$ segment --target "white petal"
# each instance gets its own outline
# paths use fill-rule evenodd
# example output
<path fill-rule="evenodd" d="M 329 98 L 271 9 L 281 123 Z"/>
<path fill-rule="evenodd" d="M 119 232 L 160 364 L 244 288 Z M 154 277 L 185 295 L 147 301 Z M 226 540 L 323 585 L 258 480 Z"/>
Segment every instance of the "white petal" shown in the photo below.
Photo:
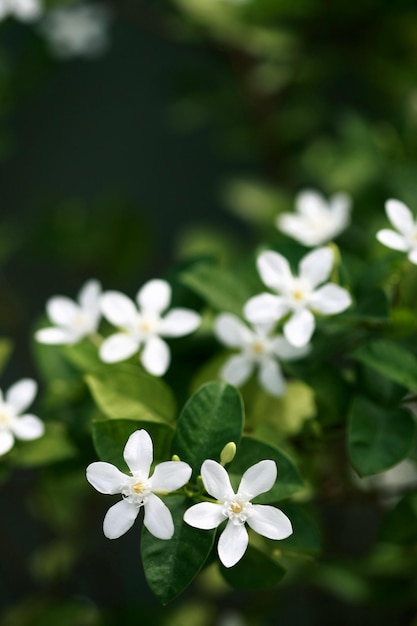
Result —
<path fill-rule="evenodd" d="M 155 376 L 160 376 L 164 375 L 168 368 L 170 363 L 170 351 L 168 345 L 160 338 L 156 336 L 152 336 L 146 342 L 140 357 L 144 368 L 150 373 Z"/>
<path fill-rule="evenodd" d="M 31 415 L 22 415 L 21 417 L 17 418 L 12 422 L 11 429 L 17 438 L 23 440 L 32 440 L 41 437 L 44 433 L 45 428 L 43 423 L 37 416 Z"/>
<path fill-rule="evenodd" d="M 383 229 L 378 231 L 376 235 L 377 240 L 384 245 L 392 249 L 402 251 L 406 251 L 410 248 L 405 238 L 401 235 L 392 230 L 388 229 Z"/>
<path fill-rule="evenodd" d="M 139 290 L 136 298 L 139 305 L 142 310 L 142 312 L 160 314 L 169 306 L 171 299 L 171 289 L 170 284 L 163 280 L 156 279 L 148 282 Z"/>
<path fill-rule="evenodd" d="M 276 220 L 276 225 L 278 230 L 302 243 L 306 245 L 311 245 L 309 234 L 305 227 L 304 220 L 300 216 L 289 213 L 281 213 Z"/>
<path fill-rule="evenodd" d="M 261 278 L 265 285 L 271 288 L 279 291 L 286 287 L 293 279 L 290 267 L 288 261 L 281 254 L 271 251 L 267 251 L 260 254 L 257 259 L 257 267 Z"/>
<path fill-rule="evenodd" d="M 327 205 L 322 195 L 314 189 L 307 189 L 298 193 L 295 199 L 295 203 L 296 211 L 301 215 L 310 219 L 320 215 L 323 210 L 327 208 Z"/>
<path fill-rule="evenodd" d="M 413 264 L 417 264 L 417 249 L 415 249 L 411 251 L 410 252 L 408 255 L 408 258 Z"/>
<path fill-rule="evenodd" d="M 187 463 L 179 461 L 167 461 L 157 465 L 152 476 L 152 491 L 170 492 L 180 488 L 188 482 L 191 476 L 192 470 L 190 466 Z"/>
<path fill-rule="evenodd" d="M 244 494 L 250 499 L 270 490 L 275 483 L 277 476 L 277 470 L 276 463 L 271 460 L 262 460 L 249 468 L 243 475 L 239 486 L 238 493 L 240 494 Z"/>
<path fill-rule="evenodd" d="M 225 345 L 232 348 L 236 348 L 243 347 L 250 343 L 253 337 L 253 333 L 249 329 L 237 316 L 229 313 L 224 313 L 219 315 L 218 315 L 214 321 L 214 332 L 218 340 Z"/>
<path fill-rule="evenodd" d="M 174 535 L 174 526 L 172 516 L 170 511 L 160 498 L 153 494 L 150 494 L 147 498 L 144 508 L 145 508 L 144 523 L 145 526 L 151 534 L 160 539 L 169 540 Z"/>
<path fill-rule="evenodd" d="M 66 329 L 54 327 L 50 327 L 38 330 L 35 334 L 35 338 L 38 342 L 46 344 L 55 345 L 60 345 L 71 344 L 75 343 L 79 340 L 82 335 L 80 332 L 72 329 Z"/>
<path fill-rule="evenodd" d="M 291 535 L 293 531 L 291 523 L 288 517 L 280 510 L 272 506 L 266 505 L 253 505 L 251 511 L 251 515 L 248 517 L 247 522 L 251 528 L 261 535 L 270 539 L 281 540 L 286 538 Z"/>
<path fill-rule="evenodd" d="M 121 472 L 113 465 L 109 463 L 98 461 L 90 464 L 87 468 L 86 473 L 86 477 L 88 481 L 95 489 L 101 493 L 111 495 L 121 492 L 123 487 L 127 480 L 127 476 Z"/>
<path fill-rule="evenodd" d="M 138 312 L 134 302 L 124 294 L 116 291 L 108 291 L 103 294 L 100 299 L 100 304 L 101 310 L 106 319 L 114 325 L 114 326 L 122 328 L 128 328 L 135 324 Z"/>
<path fill-rule="evenodd" d="M 168 312 L 166 316 L 160 321 L 160 334 L 169 337 L 177 337 L 187 335 L 195 331 L 201 325 L 201 318 L 199 314 L 192 310 L 181 308 L 177 308 Z"/>
<path fill-rule="evenodd" d="M 412 214 L 409 208 L 403 203 L 394 199 L 390 199 L 385 204 L 386 213 L 392 225 L 403 235 L 407 236 L 414 227 L 414 222 Z"/>
<path fill-rule="evenodd" d="M 138 351 L 140 344 L 139 340 L 125 333 L 117 333 L 110 336 L 104 340 L 100 347 L 99 356 L 101 360 L 107 363 L 113 363 L 128 359 Z"/>
<path fill-rule="evenodd" d="M 38 386 L 35 380 L 31 379 L 22 379 L 9 388 L 5 395 L 5 400 L 6 404 L 10 405 L 16 414 L 19 414 L 30 406 L 36 395 Z"/>
<path fill-rule="evenodd" d="M 117 539 L 128 531 L 132 526 L 138 514 L 139 510 L 135 505 L 130 503 L 126 500 L 122 500 L 111 507 L 108 511 L 103 522 L 103 531 L 105 536 L 110 539 Z"/>
<path fill-rule="evenodd" d="M 287 361 L 296 360 L 305 356 L 309 353 L 311 349 L 311 345 L 300 346 L 302 347 L 297 347 L 289 343 L 285 337 L 278 336 L 271 339 L 271 348 L 280 360 Z"/>
<path fill-rule="evenodd" d="M 78 299 L 83 310 L 90 315 L 93 319 L 98 318 L 100 311 L 100 295 L 102 290 L 100 282 L 93 279 L 88 281 L 82 288 L 79 294 Z"/>
<path fill-rule="evenodd" d="M 220 560 L 226 568 L 231 567 L 237 563 L 243 556 L 246 551 L 248 544 L 248 534 L 244 525 L 234 525 L 230 519 L 225 529 L 221 534 L 218 543 L 218 552 Z"/>
<path fill-rule="evenodd" d="M 311 307 L 323 314 L 334 314 L 342 312 L 351 305 L 352 301 L 349 293 L 346 289 L 334 284 L 326 284 L 310 296 L 309 303 Z"/>
<path fill-rule="evenodd" d="M 243 355 L 236 355 L 229 358 L 222 367 L 219 374 L 220 378 L 232 385 L 239 387 L 246 382 L 253 372 L 254 366 L 253 360 Z"/>
<path fill-rule="evenodd" d="M 270 394 L 277 397 L 282 396 L 285 392 L 286 388 L 286 384 L 279 365 L 277 361 L 272 358 L 265 358 L 260 362 L 259 379 L 260 385 Z"/>
<path fill-rule="evenodd" d="M 282 297 L 266 293 L 263 293 L 252 298 L 247 301 L 244 307 L 244 315 L 247 320 L 255 324 L 269 324 L 273 322 L 276 322 L 286 315 L 290 309 L 288 305 Z"/>
<path fill-rule="evenodd" d="M 213 529 L 220 525 L 225 519 L 223 512 L 223 505 L 209 502 L 203 502 L 190 507 L 184 514 L 184 521 L 193 527 L 205 530 Z"/>
<path fill-rule="evenodd" d="M 297 347 L 305 346 L 310 340 L 315 328 L 315 320 L 313 314 L 307 310 L 302 310 L 302 311 L 294 313 L 287 323 L 284 326 L 283 331 L 286 338 L 290 343 Z"/>
<path fill-rule="evenodd" d="M 4 430 L 0 431 L 0 455 L 2 455 L 6 453 L 13 447 L 14 443 L 14 438 L 11 432 L 9 431 Z"/>
<path fill-rule="evenodd" d="M 300 277 L 304 280 L 308 281 L 309 285 L 313 288 L 325 281 L 329 277 L 334 261 L 334 257 L 330 248 L 326 247 L 322 247 L 307 254 L 300 262 Z"/>
<path fill-rule="evenodd" d="M 55 324 L 59 326 L 71 326 L 75 317 L 81 313 L 79 306 L 72 300 L 64 296 L 57 296 L 48 300 L 46 307 L 49 318 Z"/>
<path fill-rule="evenodd" d="M 333 195 L 330 199 L 330 203 L 333 221 L 335 226 L 334 231 L 334 235 L 339 234 L 343 230 L 344 230 L 349 223 L 350 219 L 350 214 L 352 202 L 351 197 L 345 193 L 341 192 Z"/>
<path fill-rule="evenodd" d="M 230 481 L 227 471 L 220 464 L 213 460 L 209 459 L 202 464 L 201 470 L 201 474 L 204 486 L 207 492 L 216 499 L 222 501 L 228 500 L 234 497 L 234 493 Z"/>
<path fill-rule="evenodd" d="M 146 430 L 140 429 L 131 434 L 125 446 L 123 454 L 125 461 L 132 473 L 137 472 L 141 474 L 144 478 L 148 478 L 153 458 L 153 445 L 151 437 Z"/>

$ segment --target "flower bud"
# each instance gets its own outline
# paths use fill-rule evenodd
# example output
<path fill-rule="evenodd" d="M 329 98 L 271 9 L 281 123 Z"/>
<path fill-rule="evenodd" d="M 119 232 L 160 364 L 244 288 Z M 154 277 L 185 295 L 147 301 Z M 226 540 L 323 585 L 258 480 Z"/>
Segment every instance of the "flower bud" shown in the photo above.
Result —
<path fill-rule="evenodd" d="M 173 454 L 171 460 L 175 462 L 180 461 L 180 457 L 178 455 L 174 454 L 174 456 Z"/>
<path fill-rule="evenodd" d="M 236 452 L 236 444 L 233 442 L 228 442 L 224 447 L 220 455 L 220 463 L 223 467 L 228 463 L 229 463 L 234 459 Z"/>

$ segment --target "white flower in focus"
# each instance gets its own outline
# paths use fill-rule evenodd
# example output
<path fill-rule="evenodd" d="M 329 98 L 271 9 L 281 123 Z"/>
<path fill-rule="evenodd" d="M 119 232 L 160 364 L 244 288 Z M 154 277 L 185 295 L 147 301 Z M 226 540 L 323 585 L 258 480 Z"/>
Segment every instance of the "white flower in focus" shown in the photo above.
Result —
<path fill-rule="evenodd" d="M 62 7 L 51 10 L 44 20 L 40 28 L 46 39 L 54 55 L 61 58 L 69 58 L 79 56 L 94 58 L 99 56 L 106 52 L 109 46 L 109 35 L 110 13 L 104 5 L 84 4 L 76 4 Z"/>
<path fill-rule="evenodd" d="M 250 299 L 244 307 L 245 317 L 255 324 L 267 324 L 276 322 L 290 313 L 290 317 L 283 327 L 284 336 L 293 346 L 300 347 L 306 345 L 309 341 L 315 329 L 315 320 L 313 311 L 325 315 L 340 313 L 350 306 L 351 298 L 347 290 L 332 283 L 322 284 L 329 278 L 333 263 L 333 254 L 329 248 L 324 247 L 315 250 L 304 256 L 299 265 L 299 276 L 293 276 L 288 262 L 281 254 L 271 251 L 266 251 L 260 254 L 257 259 L 257 265 L 259 273 L 265 285 L 276 291 L 279 295 L 264 293 Z"/>
<path fill-rule="evenodd" d="M 75 344 L 83 338 L 96 332 L 100 319 L 100 313 L 99 300 L 101 293 L 101 286 L 99 282 L 95 280 L 90 280 L 83 287 L 78 296 L 78 303 L 64 296 L 56 296 L 49 299 L 46 306 L 49 319 L 55 326 L 42 329 L 35 333 L 35 338 L 38 342 L 48 344 Z"/>
<path fill-rule="evenodd" d="M 4 397 L 0 389 L 0 455 L 3 455 L 13 447 L 15 438 L 22 440 L 31 440 L 36 439 L 42 436 L 44 432 L 44 424 L 39 418 L 31 414 L 24 413 L 33 401 L 37 391 L 37 385 L 35 381 L 31 379 L 22 379 L 9 388 Z"/>
<path fill-rule="evenodd" d="M 0 20 L 4 19 L 9 16 L 15 17 L 17 19 L 24 22 L 29 22 L 37 19 L 42 14 L 42 6 L 39 0 L 0 0 Z"/>
<path fill-rule="evenodd" d="M 278 216 L 276 222 L 277 228 L 285 234 L 305 245 L 313 247 L 322 245 L 331 241 L 348 226 L 350 219 L 351 200 L 347 194 L 339 193 L 332 196 L 327 203 L 323 196 L 314 190 L 305 190 L 297 195 L 295 201 L 296 213 L 284 213 Z"/>
<path fill-rule="evenodd" d="M 94 488 L 101 493 L 113 495 L 120 493 L 123 499 L 111 507 L 104 518 L 103 527 L 104 535 L 110 539 L 118 538 L 129 530 L 133 524 L 141 508 L 144 507 L 144 525 L 152 535 L 160 539 L 170 540 L 174 533 L 174 526 L 171 513 L 168 508 L 156 494 L 164 494 L 179 489 L 187 483 L 191 475 L 192 471 L 188 464 L 180 461 L 170 461 L 161 463 L 156 466 L 152 475 L 149 474 L 153 458 L 153 446 L 151 438 L 147 432 L 142 429 L 134 432 L 129 438 L 124 449 L 124 459 L 130 470 L 131 475 L 124 474 L 115 466 L 106 462 L 94 462 L 87 467 L 86 474 L 87 479 Z"/>
<path fill-rule="evenodd" d="M 376 236 L 379 242 L 392 249 L 407 252 L 408 258 L 412 263 L 417 264 L 417 220 L 415 220 L 409 208 L 404 204 L 397 200 L 391 199 L 386 202 L 385 207 L 386 213 L 389 220 L 396 230 L 388 229 L 379 230 Z"/>
<path fill-rule="evenodd" d="M 111 363 L 125 360 L 132 356 L 143 346 L 140 357 L 143 367 L 150 373 L 156 376 L 162 376 L 168 368 L 170 363 L 170 351 L 168 345 L 161 337 L 178 337 L 190 334 L 197 329 L 201 322 L 201 317 L 194 311 L 183 308 L 175 308 L 167 312 L 163 318 L 162 314 L 168 307 L 171 300 L 171 287 L 165 280 L 151 280 L 140 289 L 136 297 L 139 309 L 133 301 L 125 295 L 116 291 L 110 291 L 103 294 L 101 301 L 102 312 L 109 322 L 122 331 L 108 337 L 101 345 L 99 355 L 104 362 Z"/>
<path fill-rule="evenodd" d="M 260 386 L 274 396 L 282 396 L 285 392 L 286 384 L 280 368 L 280 360 L 294 360 L 305 356 L 309 350 L 309 346 L 296 347 L 292 345 L 281 335 L 271 335 L 271 331 L 275 324 L 254 324 L 253 331 L 237 317 L 233 314 L 225 313 L 220 315 L 215 319 L 214 326 L 215 335 L 222 343 L 231 348 L 235 348 L 240 350 L 239 354 L 230 357 L 223 366 L 220 372 L 220 377 L 227 382 L 236 386 L 242 386 L 252 374 L 255 368 L 259 368 L 258 379 Z"/>
<path fill-rule="evenodd" d="M 213 460 L 205 460 L 201 468 L 201 474 L 204 486 L 208 494 L 215 498 L 218 502 L 205 502 L 194 505 L 185 512 L 184 517 L 185 522 L 194 527 L 205 530 L 213 529 L 219 526 L 224 520 L 228 520 L 225 528 L 219 537 L 218 552 L 220 560 L 226 568 L 234 565 L 243 557 L 248 545 L 248 534 L 245 526 L 246 522 L 255 532 L 268 538 L 277 540 L 286 538 L 292 534 L 292 525 L 287 516 L 280 510 L 274 506 L 252 504 L 251 500 L 257 496 L 271 489 L 276 480 L 277 474 L 276 463 L 271 460 L 263 460 L 249 468 L 242 476 L 237 493 L 233 491 L 227 471 L 220 464 Z"/>

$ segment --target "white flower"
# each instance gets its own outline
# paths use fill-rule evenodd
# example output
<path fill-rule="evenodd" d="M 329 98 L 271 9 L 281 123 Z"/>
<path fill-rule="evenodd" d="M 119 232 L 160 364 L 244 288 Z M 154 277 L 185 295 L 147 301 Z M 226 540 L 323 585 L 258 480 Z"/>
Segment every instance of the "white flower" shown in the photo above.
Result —
<path fill-rule="evenodd" d="M 201 318 L 196 312 L 183 308 L 175 308 L 162 317 L 164 310 L 168 308 L 171 300 L 171 288 L 165 280 L 151 280 L 140 289 L 136 297 L 139 309 L 133 301 L 124 294 L 114 291 L 104 293 L 101 300 L 101 306 L 103 314 L 113 325 L 121 329 L 121 332 L 109 336 L 102 344 L 100 348 L 100 357 L 104 362 L 111 363 L 127 359 L 134 354 L 143 346 L 140 358 L 145 369 L 150 373 L 156 376 L 162 376 L 169 367 L 170 359 L 170 353 L 168 345 L 161 337 L 179 337 L 193 332 L 201 324 Z"/>
<path fill-rule="evenodd" d="M 299 276 L 293 276 L 288 262 L 281 254 L 271 251 L 264 252 L 259 255 L 257 261 L 258 270 L 265 285 L 276 291 L 280 295 L 274 295 L 267 293 L 261 294 L 250 299 L 246 304 L 244 309 L 246 318 L 256 324 L 265 324 L 276 322 L 289 313 L 290 317 L 283 327 L 284 336 L 291 344 L 298 347 L 306 345 L 309 341 L 315 329 L 315 319 L 312 311 L 326 315 L 340 313 L 350 306 L 351 298 L 347 290 L 332 283 L 327 283 L 319 287 L 330 275 L 333 263 L 333 255 L 330 249 L 323 247 L 308 253 L 301 261 L 299 265 Z"/>
<path fill-rule="evenodd" d="M 392 225 L 396 228 L 397 232 L 391 229 L 383 229 L 379 231 L 376 236 L 379 241 L 384 245 L 395 250 L 403 251 L 408 253 L 408 258 L 412 263 L 417 264 L 417 220 L 415 220 L 409 208 L 404 204 L 397 200 L 391 199 L 386 202 L 385 207 L 386 213 Z"/>
<path fill-rule="evenodd" d="M 350 219 L 351 200 L 347 194 L 342 193 L 334 194 L 327 203 L 323 196 L 314 190 L 305 190 L 297 195 L 295 201 L 296 214 L 292 213 L 284 213 L 278 216 L 276 222 L 277 228 L 287 235 L 307 246 L 318 246 L 331 241 L 345 229 L 349 223 Z"/>
<path fill-rule="evenodd" d="M 4 397 L 0 389 L 0 455 L 4 454 L 10 450 L 14 444 L 14 438 L 22 440 L 30 440 L 38 438 L 42 436 L 44 432 L 44 426 L 42 421 L 36 416 L 29 414 L 22 414 L 32 403 L 37 391 L 37 385 L 35 381 L 31 379 L 22 379 L 9 388 Z"/>
<path fill-rule="evenodd" d="M 78 303 L 64 296 L 56 296 L 49 299 L 47 303 L 47 311 L 49 319 L 57 326 L 50 327 L 37 331 L 35 335 L 36 340 L 42 343 L 49 344 L 75 344 L 83 338 L 96 332 L 100 318 L 99 300 L 101 292 L 101 286 L 99 282 L 95 280 L 90 280 L 83 287 L 78 296 Z"/>
<path fill-rule="evenodd" d="M 0 0 L 0 20 L 4 19 L 9 16 L 12 16 L 21 21 L 27 22 L 38 19 L 42 12 L 42 6 L 39 0 Z"/>
<path fill-rule="evenodd" d="M 248 545 L 248 534 L 245 526 L 245 522 L 257 533 L 271 539 L 284 539 L 293 533 L 291 523 L 287 516 L 280 510 L 273 506 L 252 504 L 251 500 L 257 496 L 271 489 L 276 480 L 277 474 L 276 463 L 271 460 L 264 460 L 250 467 L 243 475 L 237 493 L 234 493 L 227 472 L 220 464 L 213 460 L 205 460 L 201 468 L 201 474 L 205 490 L 219 502 L 214 503 L 205 502 L 194 505 L 185 512 L 184 519 L 191 526 L 206 530 L 213 529 L 219 526 L 224 520 L 228 520 L 225 528 L 219 537 L 218 548 L 219 558 L 225 567 L 230 567 L 234 565 L 243 557 Z"/>
<path fill-rule="evenodd" d="M 253 324 L 253 331 L 237 317 L 233 314 L 223 313 L 216 318 L 214 324 L 214 331 L 218 339 L 228 347 L 240 349 L 240 353 L 229 358 L 222 367 L 220 377 L 232 385 L 239 386 L 245 383 L 252 374 L 255 368 L 259 368 L 258 380 L 261 387 L 274 396 L 282 396 L 285 392 L 285 381 L 281 371 L 279 360 L 293 360 L 305 356 L 309 350 L 309 346 L 296 347 L 292 345 L 281 335 L 271 335 L 271 330 L 275 324 Z"/>
<path fill-rule="evenodd" d="M 52 51 L 57 57 L 66 58 L 81 56 L 93 58 L 102 55 L 109 48 L 109 32 L 110 14 L 105 5 L 81 4 L 57 7 L 48 13 L 40 28 L 46 39 Z"/>
<path fill-rule="evenodd" d="M 153 446 L 151 438 L 147 432 L 142 429 L 134 432 L 129 438 L 124 449 L 124 458 L 131 472 L 130 476 L 121 472 L 118 468 L 107 462 L 95 462 L 89 465 L 86 472 L 87 479 L 95 489 L 104 494 L 122 494 L 122 500 L 111 507 L 104 518 L 103 529 L 105 536 L 110 539 L 116 539 L 128 531 L 133 524 L 141 508 L 144 507 L 144 525 L 155 537 L 168 540 L 173 536 L 174 530 L 172 516 L 168 508 L 156 494 L 160 493 L 165 494 L 178 489 L 187 483 L 191 475 L 192 471 L 189 465 L 180 461 L 170 461 L 161 463 L 156 466 L 152 476 L 148 476 L 153 459 Z"/>

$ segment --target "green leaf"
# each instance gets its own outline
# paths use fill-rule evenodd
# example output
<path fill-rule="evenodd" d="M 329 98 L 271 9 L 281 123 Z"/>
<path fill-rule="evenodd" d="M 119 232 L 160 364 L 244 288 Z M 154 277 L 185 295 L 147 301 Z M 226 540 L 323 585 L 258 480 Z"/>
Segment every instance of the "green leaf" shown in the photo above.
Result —
<path fill-rule="evenodd" d="M 96 403 L 99 408 L 107 417 L 115 419 L 135 419 L 143 421 L 154 421 L 163 422 L 172 420 L 176 413 L 175 399 L 171 390 L 163 381 L 145 372 L 138 367 L 127 364 L 107 367 L 86 376 L 86 381 Z"/>
<path fill-rule="evenodd" d="M 312 554 L 316 554 L 320 552 L 322 543 L 319 528 L 312 519 L 303 509 L 299 504 L 293 503 L 284 503 L 278 507 L 287 515 L 291 522 L 293 527 L 293 534 L 287 538 L 278 542 L 267 539 L 269 545 L 278 549 L 294 551 Z"/>
<path fill-rule="evenodd" d="M 243 557 L 234 567 L 227 568 L 220 564 L 220 570 L 224 578 L 233 588 L 245 590 L 256 590 L 273 587 L 282 579 L 286 572 L 281 565 L 264 553 L 249 545 Z"/>
<path fill-rule="evenodd" d="M 234 482 L 238 484 L 240 478 L 248 468 L 262 460 L 269 459 L 275 461 L 278 471 L 278 476 L 277 481 L 272 489 L 266 493 L 261 495 L 256 498 L 256 503 L 272 503 L 288 497 L 301 490 L 304 486 L 303 482 L 297 469 L 293 463 L 282 451 L 275 447 L 261 441 L 248 437 L 243 437 L 242 439 L 235 458 L 228 468 L 229 473 L 234 477 Z"/>
<path fill-rule="evenodd" d="M 76 456 L 77 450 L 67 437 L 66 431 L 63 425 L 59 423 L 49 422 L 45 424 L 45 432 L 43 436 L 34 440 L 17 443 L 17 448 L 15 447 L 12 452 L 12 459 L 15 464 L 20 466 L 29 467 L 48 464 L 61 461 Z"/>
<path fill-rule="evenodd" d="M 203 461 L 210 458 L 219 460 L 222 449 L 228 442 L 233 441 L 238 445 L 242 432 L 244 419 L 243 404 L 239 393 L 234 387 L 223 382 L 212 382 L 203 386 L 189 399 L 180 415 L 175 436 L 173 442 L 172 452 L 179 455 L 181 459 L 189 463 L 195 472 L 199 473 Z"/>
<path fill-rule="evenodd" d="M 355 359 L 365 364 L 379 372 L 379 373 L 411 390 L 417 391 L 417 358 L 409 351 L 396 343 L 385 339 L 381 339 L 368 343 L 362 347 L 354 351 L 351 356 Z"/>
<path fill-rule="evenodd" d="M 382 540 L 391 543 L 397 543 L 401 545 L 417 544 L 417 493 L 410 493 L 402 499 L 394 509 L 388 513 L 383 522 L 382 529 Z"/>
<path fill-rule="evenodd" d="M 146 578 L 150 587 L 161 602 L 165 604 L 171 601 L 188 586 L 198 573 L 204 564 L 211 551 L 215 536 L 215 531 L 201 531 L 190 526 L 183 521 L 184 513 L 191 503 L 187 498 L 180 496 L 168 496 L 164 500 L 172 514 L 175 528 L 174 536 L 171 540 L 165 541 L 155 538 L 143 526 L 141 544 L 142 560 Z"/>
<path fill-rule="evenodd" d="M 353 466 L 360 476 L 365 476 L 383 471 L 395 465 L 407 456 L 413 444 L 416 430 L 416 426 L 411 415 L 407 412 L 402 410 L 385 410 L 360 396 L 356 396 L 353 400 L 348 419 L 348 448 L 349 456 Z"/>
<path fill-rule="evenodd" d="M 128 469 L 123 458 L 123 450 L 130 435 L 135 431 L 142 428 L 146 430 L 151 436 L 154 446 L 154 456 L 155 460 L 166 460 L 169 458 L 170 447 L 173 434 L 173 429 L 166 424 L 154 422 L 142 422 L 138 420 L 121 420 L 97 420 L 93 422 L 93 440 L 95 448 L 100 459 L 113 464 L 122 470 Z"/>

